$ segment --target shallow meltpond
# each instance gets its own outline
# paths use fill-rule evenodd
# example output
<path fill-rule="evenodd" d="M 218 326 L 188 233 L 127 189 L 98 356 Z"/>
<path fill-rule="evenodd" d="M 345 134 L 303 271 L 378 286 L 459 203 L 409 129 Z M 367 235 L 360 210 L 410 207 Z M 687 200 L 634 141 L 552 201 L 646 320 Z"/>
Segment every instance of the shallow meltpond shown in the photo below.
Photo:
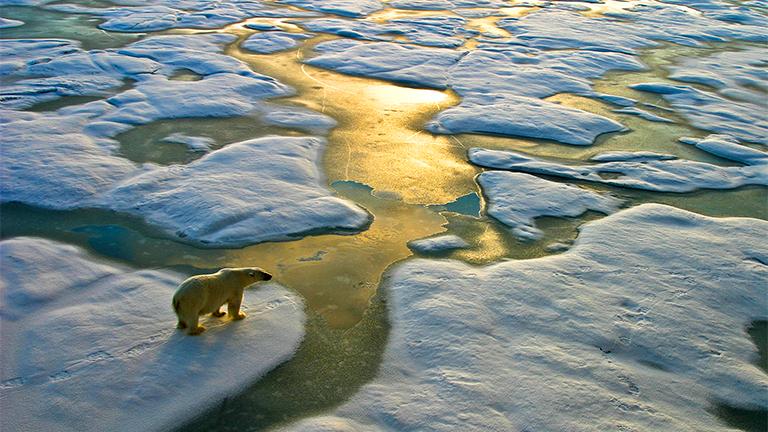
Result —
<path fill-rule="evenodd" d="M 59 38 L 79 41 L 84 49 L 100 49 L 122 47 L 143 37 L 144 33 L 123 33 L 107 32 L 96 27 L 104 20 L 93 16 L 84 14 L 73 14 L 40 8 L 13 6 L 2 6 L 0 13 L 3 18 L 17 20 L 25 23 L 16 27 L 0 28 L 0 39 L 33 38 Z M 94 7 L 105 7 L 107 4 L 97 3 Z"/>
<path fill-rule="evenodd" d="M 120 144 L 119 153 L 126 158 L 138 163 L 151 162 L 163 165 L 176 164 L 185 164 L 201 157 L 208 152 L 232 143 L 270 135 L 296 136 L 305 134 L 305 132 L 267 124 L 256 116 L 227 118 L 193 119 L 187 118 L 163 120 L 137 126 L 115 137 Z"/>

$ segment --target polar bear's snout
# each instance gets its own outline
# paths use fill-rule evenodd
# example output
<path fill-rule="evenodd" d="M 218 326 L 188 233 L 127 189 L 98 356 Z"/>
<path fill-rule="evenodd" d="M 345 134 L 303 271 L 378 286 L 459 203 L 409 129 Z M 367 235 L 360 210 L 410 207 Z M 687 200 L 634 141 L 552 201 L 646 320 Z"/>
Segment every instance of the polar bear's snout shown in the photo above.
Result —
<path fill-rule="evenodd" d="M 263 281 L 267 281 L 271 280 L 273 276 L 270 274 L 262 270 L 258 269 L 255 269 L 248 272 L 248 275 L 253 278 L 257 280 Z"/>

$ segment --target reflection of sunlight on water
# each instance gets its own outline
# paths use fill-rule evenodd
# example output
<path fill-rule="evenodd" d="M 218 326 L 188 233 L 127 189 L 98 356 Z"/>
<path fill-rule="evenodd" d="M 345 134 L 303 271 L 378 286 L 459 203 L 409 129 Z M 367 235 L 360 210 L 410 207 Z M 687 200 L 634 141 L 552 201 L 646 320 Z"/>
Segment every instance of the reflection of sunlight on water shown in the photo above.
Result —
<path fill-rule="evenodd" d="M 465 149 L 446 136 L 431 134 L 422 130 L 423 124 L 437 112 L 458 102 L 458 97 L 451 92 L 410 88 L 392 85 L 378 80 L 348 76 L 302 64 L 300 60 L 304 51 L 308 52 L 313 43 L 306 43 L 303 50 L 266 56 L 246 53 L 235 44 L 228 49 L 228 53 L 252 65 L 258 71 L 272 76 L 298 89 L 298 96 L 287 99 L 286 102 L 303 105 L 334 117 L 340 124 L 331 132 L 324 160 L 324 168 L 329 181 L 350 180 L 369 185 L 378 191 L 394 193 L 408 203 L 435 204 L 450 202 L 456 198 L 478 190 L 472 178 L 479 171 L 465 161 Z M 320 36 L 319 41 L 332 39 Z"/>
<path fill-rule="evenodd" d="M 342 196 L 360 204 L 376 216 L 369 230 L 350 236 L 330 235 L 310 236 L 292 242 L 266 243 L 237 250 L 230 250 L 223 259 L 228 266 L 258 265 L 273 273 L 277 281 L 298 291 L 304 296 L 310 308 L 322 315 L 331 326 L 348 328 L 358 322 L 368 305 L 369 299 L 376 291 L 381 275 L 390 264 L 405 258 L 411 254 L 406 244 L 409 240 L 424 237 L 443 231 L 444 218 L 423 206 L 406 204 L 401 201 L 377 198 L 371 195 L 370 188 L 350 182 L 337 182 L 334 186 Z"/>
<path fill-rule="evenodd" d="M 539 7 L 534 7 L 524 6 L 520 6 L 508 7 L 498 9 L 500 12 L 509 17 L 516 18 L 520 18 L 533 12 L 541 8 Z"/>
<path fill-rule="evenodd" d="M 267 27 L 274 27 L 287 32 L 303 32 L 304 30 L 300 27 L 290 22 L 291 18 L 281 18 L 259 17 L 251 18 L 228 27 L 228 29 L 247 29 L 246 25 L 259 25 Z"/>
<path fill-rule="evenodd" d="M 605 0 L 600 3 L 580 3 L 589 9 L 582 13 L 587 16 L 593 16 L 597 17 L 613 13 L 621 13 L 631 9 L 638 5 L 649 3 L 645 0 L 631 0 L 627 1 L 611 0 Z"/>
<path fill-rule="evenodd" d="M 454 12 L 441 10 L 434 11 L 426 10 L 414 10 L 390 8 L 387 8 L 373 13 L 364 19 L 378 23 L 385 23 L 391 20 L 423 17 L 436 16 L 455 16 Z"/>
<path fill-rule="evenodd" d="M 499 28 L 496 24 L 499 18 L 495 16 L 490 17 L 470 19 L 467 23 L 466 27 L 470 29 L 478 31 L 481 35 L 485 34 L 497 37 L 505 38 L 512 37 L 510 33 L 503 29 Z M 516 17 L 522 16 L 534 8 L 503 8 L 511 10 L 507 13 L 505 10 L 505 14 Z M 519 14 L 513 16 L 512 11 L 513 11 Z"/>
<path fill-rule="evenodd" d="M 368 97 L 374 102 L 388 107 L 428 104 L 438 104 L 442 102 L 450 102 L 452 98 L 445 93 L 433 90 L 400 87 L 389 84 L 372 84 L 367 86 L 363 90 L 363 94 Z M 440 105 L 437 105 L 438 110 Z"/>

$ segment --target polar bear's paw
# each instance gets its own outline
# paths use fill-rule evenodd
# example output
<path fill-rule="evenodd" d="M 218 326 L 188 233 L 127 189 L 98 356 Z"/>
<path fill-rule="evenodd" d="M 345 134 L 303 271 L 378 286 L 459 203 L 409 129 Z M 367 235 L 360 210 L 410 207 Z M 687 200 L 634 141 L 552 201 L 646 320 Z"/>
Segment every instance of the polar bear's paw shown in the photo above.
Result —
<path fill-rule="evenodd" d="M 239 312 L 231 318 L 234 320 L 242 320 L 242 319 L 246 318 L 247 315 L 246 314 L 242 312 Z"/>
<path fill-rule="evenodd" d="M 196 328 L 189 331 L 188 334 L 191 335 L 198 335 L 202 333 L 206 330 L 206 328 L 202 326 L 197 326 Z"/>
<path fill-rule="evenodd" d="M 226 313 L 222 311 L 217 310 L 217 311 L 211 313 L 212 316 L 215 317 L 219 318 L 225 315 Z"/>

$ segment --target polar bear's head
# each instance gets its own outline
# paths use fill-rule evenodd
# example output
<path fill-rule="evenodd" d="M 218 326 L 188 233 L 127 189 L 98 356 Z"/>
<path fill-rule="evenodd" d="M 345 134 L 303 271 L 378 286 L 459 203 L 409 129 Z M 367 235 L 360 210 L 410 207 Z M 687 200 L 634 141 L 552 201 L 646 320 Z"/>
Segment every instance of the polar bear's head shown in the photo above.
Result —
<path fill-rule="evenodd" d="M 241 268 L 232 268 L 226 269 L 228 272 L 236 274 L 245 285 L 249 285 L 261 281 L 268 281 L 272 279 L 272 275 L 260 268 L 256 267 L 243 267 Z"/>

